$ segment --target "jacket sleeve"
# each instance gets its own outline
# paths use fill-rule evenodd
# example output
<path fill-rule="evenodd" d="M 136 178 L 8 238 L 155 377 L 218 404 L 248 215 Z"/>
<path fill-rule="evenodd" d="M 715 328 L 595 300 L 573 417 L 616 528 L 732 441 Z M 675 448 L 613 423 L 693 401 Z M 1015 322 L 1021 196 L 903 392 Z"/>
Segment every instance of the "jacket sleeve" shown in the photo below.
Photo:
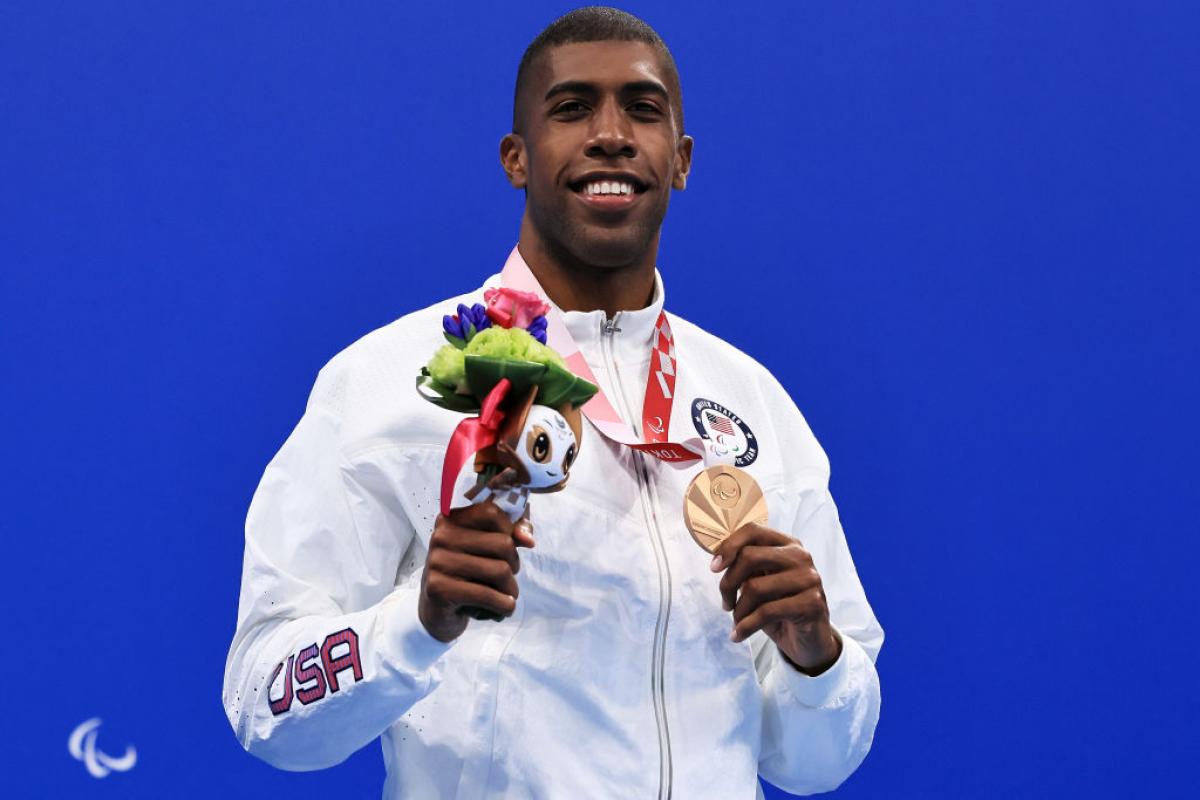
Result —
<path fill-rule="evenodd" d="M 438 657 L 450 647 L 429 636 L 417 616 L 420 567 L 408 570 L 409 581 L 396 579 L 421 556 L 421 543 L 393 495 L 367 471 L 358 476 L 339 445 L 341 383 L 332 361 L 318 378 L 302 419 L 265 471 L 249 508 L 237 628 L 227 658 L 223 684 L 223 704 L 242 747 L 276 767 L 292 770 L 317 769 L 335 765 L 380 734 L 438 683 Z"/>
<path fill-rule="evenodd" d="M 825 489 L 811 494 L 801 505 L 792 532 L 812 555 L 826 595 L 832 623 L 842 639 L 843 649 L 836 663 L 817 677 L 806 676 L 786 661 L 774 643 L 761 631 L 750 639 L 755 653 L 755 665 L 763 696 L 762 733 L 759 773 L 772 784 L 794 794 L 809 794 L 834 790 L 858 767 L 870 749 L 880 709 L 880 686 L 874 663 L 883 642 L 883 632 L 869 605 L 852 561 L 832 497 Z"/>

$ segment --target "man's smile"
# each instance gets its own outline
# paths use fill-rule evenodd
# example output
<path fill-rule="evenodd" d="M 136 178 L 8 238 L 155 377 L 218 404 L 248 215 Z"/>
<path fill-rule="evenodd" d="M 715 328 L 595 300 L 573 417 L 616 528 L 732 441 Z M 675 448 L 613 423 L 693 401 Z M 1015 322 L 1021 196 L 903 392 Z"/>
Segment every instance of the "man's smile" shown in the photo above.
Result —
<path fill-rule="evenodd" d="M 631 207 L 647 189 L 647 184 L 637 177 L 629 173 L 619 172 L 588 172 L 567 185 L 575 195 L 590 208 L 600 211 L 620 211 Z"/>

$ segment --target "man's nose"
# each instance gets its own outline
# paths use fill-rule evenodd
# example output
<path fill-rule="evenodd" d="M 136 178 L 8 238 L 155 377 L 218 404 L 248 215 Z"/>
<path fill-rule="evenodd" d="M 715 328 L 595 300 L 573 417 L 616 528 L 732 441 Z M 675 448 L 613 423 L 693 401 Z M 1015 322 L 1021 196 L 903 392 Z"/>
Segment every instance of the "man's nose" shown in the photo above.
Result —
<path fill-rule="evenodd" d="M 631 123 L 620 104 L 615 101 L 602 103 L 592 118 L 592 128 L 584 153 L 590 157 L 612 157 L 616 156 L 633 157 L 637 152 Z"/>

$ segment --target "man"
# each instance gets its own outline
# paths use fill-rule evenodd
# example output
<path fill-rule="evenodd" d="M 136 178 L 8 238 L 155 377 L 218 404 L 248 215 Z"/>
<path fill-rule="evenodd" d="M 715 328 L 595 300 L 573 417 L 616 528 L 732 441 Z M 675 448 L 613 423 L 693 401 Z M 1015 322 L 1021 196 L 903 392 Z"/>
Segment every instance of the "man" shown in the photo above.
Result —
<path fill-rule="evenodd" d="M 794 793 L 832 790 L 856 768 L 869 749 L 880 706 L 874 661 L 884 637 L 863 595 L 828 488 L 828 462 L 801 416 L 772 375 L 746 355 L 662 309 L 665 291 L 654 264 L 670 191 L 685 189 L 693 141 L 684 135 L 679 77 L 666 45 L 646 23 L 614 9 L 588 8 L 561 17 L 530 44 L 518 72 L 513 130 L 501 143 L 501 162 L 511 183 L 527 193 L 519 241 L 504 271 L 533 275 L 617 412 L 634 432 L 662 431 L 674 442 L 694 433 L 756 479 L 766 493 L 771 525 L 742 527 L 710 558 L 690 537 L 682 520 L 683 490 L 703 465 L 671 463 L 587 426 L 566 491 L 532 498 L 532 525 L 514 524 L 487 505 L 438 514 L 438 486 L 445 446 L 458 416 L 427 404 L 414 392 L 412 378 L 441 341 L 441 315 L 481 298 L 481 289 L 402 318 L 355 343 L 322 368 L 303 417 L 263 477 L 250 509 L 239 619 L 226 670 L 223 702 L 245 748 L 282 769 L 332 766 L 382 733 L 389 797 L 749 797 L 761 776 Z M 675 382 L 665 420 L 643 406 L 662 319 L 673 332 Z M 500 621 L 471 619 L 468 607 L 483 608 Z"/>

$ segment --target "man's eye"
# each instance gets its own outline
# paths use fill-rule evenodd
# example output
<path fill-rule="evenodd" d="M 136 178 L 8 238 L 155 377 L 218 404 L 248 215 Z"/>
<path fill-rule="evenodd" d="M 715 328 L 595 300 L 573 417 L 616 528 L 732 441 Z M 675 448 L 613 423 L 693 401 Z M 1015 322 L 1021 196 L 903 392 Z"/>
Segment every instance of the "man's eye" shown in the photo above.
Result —
<path fill-rule="evenodd" d="M 652 103 L 643 101 L 634 104 L 631 108 L 634 112 L 642 114 L 660 114 L 661 112 L 658 106 Z"/>
<path fill-rule="evenodd" d="M 565 114 L 569 115 L 576 114 L 583 112 L 586 108 L 581 102 L 572 100 L 562 103 L 554 109 L 554 114 Z"/>

